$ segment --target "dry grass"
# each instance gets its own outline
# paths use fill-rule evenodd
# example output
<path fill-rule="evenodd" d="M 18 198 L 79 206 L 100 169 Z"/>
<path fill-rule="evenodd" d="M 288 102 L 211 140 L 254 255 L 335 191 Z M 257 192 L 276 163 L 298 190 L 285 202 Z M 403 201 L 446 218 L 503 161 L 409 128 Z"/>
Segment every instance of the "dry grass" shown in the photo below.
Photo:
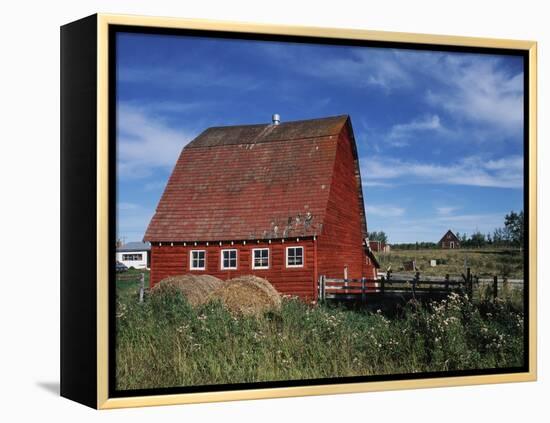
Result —
<path fill-rule="evenodd" d="M 265 279 L 250 275 L 230 279 L 219 288 L 210 293 L 208 300 L 220 301 L 229 312 L 234 315 L 252 315 L 256 316 L 260 315 L 266 311 L 275 310 L 279 310 L 281 305 L 281 298 L 279 294 L 271 284 Z"/>
<path fill-rule="evenodd" d="M 210 275 L 193 275 L 188 274 L 184 275 L 172 276 L 164 279 L 153 287 L 151 291 L 152 296 L 170 292 L 174 293 L 179 292 L 183 294 L 191 306 L 198 306 L 204 304 L 208 301 L 210 294 L 220 288 L 224 283 L 222 280 Z"/>
<path fill-rule="evenodd" d="M 444 277 L 447 273 L 453 276 L 457 276 L 466 271 L 465 267 L 470 267 L 473 274 L 482 277 L 490 277 L 495 276 L 523 279 L 523 253 L 516 249 L 496 249 L 487 248 L 483 249 L 457 249 L 451 250 L 433 249 L 403 250 L 393 249 L 388 253 L 375 253 L 383 271 L 390 266 L 393 272 L 403 272 L 403 262 L 415 260 L 422 275 L 437 276 Z M 438 264 L 435 268 L 430 266 L 430 260 L 437 260 Z"/>

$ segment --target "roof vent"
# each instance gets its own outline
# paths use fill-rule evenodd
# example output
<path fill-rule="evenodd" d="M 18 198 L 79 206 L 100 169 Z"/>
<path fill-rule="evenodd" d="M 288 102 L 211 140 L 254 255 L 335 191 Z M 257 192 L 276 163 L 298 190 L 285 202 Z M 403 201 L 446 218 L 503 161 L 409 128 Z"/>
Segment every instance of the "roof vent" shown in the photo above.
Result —
<path fill-rule="evenodd" d="M 272 117 L 272 124 L 275 125 L 279 125 L 280 123 L 280 115 L 278 114 L 273 114 Z"/>

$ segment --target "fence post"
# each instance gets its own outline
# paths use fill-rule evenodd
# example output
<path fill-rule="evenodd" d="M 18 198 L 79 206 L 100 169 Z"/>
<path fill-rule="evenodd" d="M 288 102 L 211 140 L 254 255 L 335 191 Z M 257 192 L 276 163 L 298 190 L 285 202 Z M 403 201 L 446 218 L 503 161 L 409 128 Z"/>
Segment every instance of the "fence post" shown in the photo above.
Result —
<path fill-rule="evenodd" d="M 384 294 L 385 287 L 385 283 L 386 277 L 382 276 L 380 286 L 380 293 L 383 294 Z M 388 271 L 388 278 L 390 274 Z"/>
<path fill-rule="evenodd" d="M 321 275 L 319 275 L 319 278 L 317 280 L 317 302 L 320 303 L 321 301 Z"/>
<path fill-rule="evenodd" d="M 473 281 L 472 274 L 469 267 L 466 270 L 466 278 L 468 290 L 468 296 L 470 300 L 471 301 L 472 301 L 474 292 L 474 285 Z"/>
<path fill-rule="evenodd" d="M 321 301 L 325 302 L 325 295 L 326 297 L 325 288 L 325 277 L 326 276 L 322 275 L 320 277 L 320 288 L 321 294 L 320 292 L 321 300 Z"/>
<path fill-rule="evenodd" d="M 139 303 L 143 303 L 144 295 L 144 291 L 145 287 L 144 282 L 144 273 L 142 272 L 140 276 L 140 282 L 139 299 Z"/>
<path fill-rule="evenodd" d="M 349 286 L 348 285 L 348 268 L 346 265 L 344 268 L 344 279 L 345 287 Z"/>
<path fill-rule="evenodd" d="M 449 274 L 446 274 L 445 277 L 445 288 L 446 294 L 449 294 L 449 276 L 450 278 Z"/>
<path fill-rule="evenodd" d="M 413 284 L 412 288 L 413 292 L 413 296 L 416 297 L 416 287 L 419 282 L 420 276 L 420 272 L 416 271 L 415 276 L 413 280 Z"/>
<path fill-rule="evenodd" d="M 496 274 L 493 279 L 493 294 L 495 300 L 498 296 L 498 277 Z"/>
<path fill-rule="evenodd" d="M 361 279 L 361 300 L 362 304 L 365 304 L 366 296 L 365 290 L 366 288 L 366 279 L 367 278 L 363 277 Z"/>
<path fill-rule="evenodd" d="M 504 276 L 506 277 L 503 277 L 503 282 L 502 295 L 503 295 L 507 292 L 508 284 L 508 277 Z"/>

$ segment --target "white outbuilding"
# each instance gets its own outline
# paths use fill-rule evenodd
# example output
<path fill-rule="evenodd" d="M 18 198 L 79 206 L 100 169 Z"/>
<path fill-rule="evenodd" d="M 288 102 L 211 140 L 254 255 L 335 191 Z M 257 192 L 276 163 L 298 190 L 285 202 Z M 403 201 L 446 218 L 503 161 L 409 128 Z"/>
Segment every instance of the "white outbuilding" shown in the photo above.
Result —
<path fill-rule="evenodd" d="M 149 269 L 150 265 L 150 244 L 141 242 L 129 242 L 116 249 L 116 261 L 122 263 L 129 268 L 142 269 Z"/>

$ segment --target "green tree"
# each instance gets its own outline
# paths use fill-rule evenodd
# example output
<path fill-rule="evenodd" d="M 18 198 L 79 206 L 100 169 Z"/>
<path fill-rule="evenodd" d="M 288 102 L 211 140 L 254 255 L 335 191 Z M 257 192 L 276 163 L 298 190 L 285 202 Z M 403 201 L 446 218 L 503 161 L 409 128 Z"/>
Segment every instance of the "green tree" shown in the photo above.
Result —
<path fill-rule="evenodd" d="M 509 241 L 515 246 L 519 247 L 521 249 L 523 245 L 524 237 L 524 212 L 522 211 L 518 213 L 512 211 L 505 216 L 505 230 L 509 238 Z"/>
<path fill-rule="evenodd" d="M 505 245 L 507 241 L 507 237 L 505 231 L 501 228 L 496 228 L 493 233 L 493 244 L 497 246 L 501 246 Z"/>
<path fill-rule="evenodd" d="M 369 240 L 374 241 L 379 241 L 384 244 L 387 244 L 388 242 L 388 238 L 384 231 L 374 231 L 369 233 Z"/>
<path fill-rule="evenodd" d="M 472 234 L 470 241 L 472 246 L 475 247 L 479 248 L 483 247 L 486 243 L 485 235 L 480 232 L 481 231 L 477 231 Z"/>

